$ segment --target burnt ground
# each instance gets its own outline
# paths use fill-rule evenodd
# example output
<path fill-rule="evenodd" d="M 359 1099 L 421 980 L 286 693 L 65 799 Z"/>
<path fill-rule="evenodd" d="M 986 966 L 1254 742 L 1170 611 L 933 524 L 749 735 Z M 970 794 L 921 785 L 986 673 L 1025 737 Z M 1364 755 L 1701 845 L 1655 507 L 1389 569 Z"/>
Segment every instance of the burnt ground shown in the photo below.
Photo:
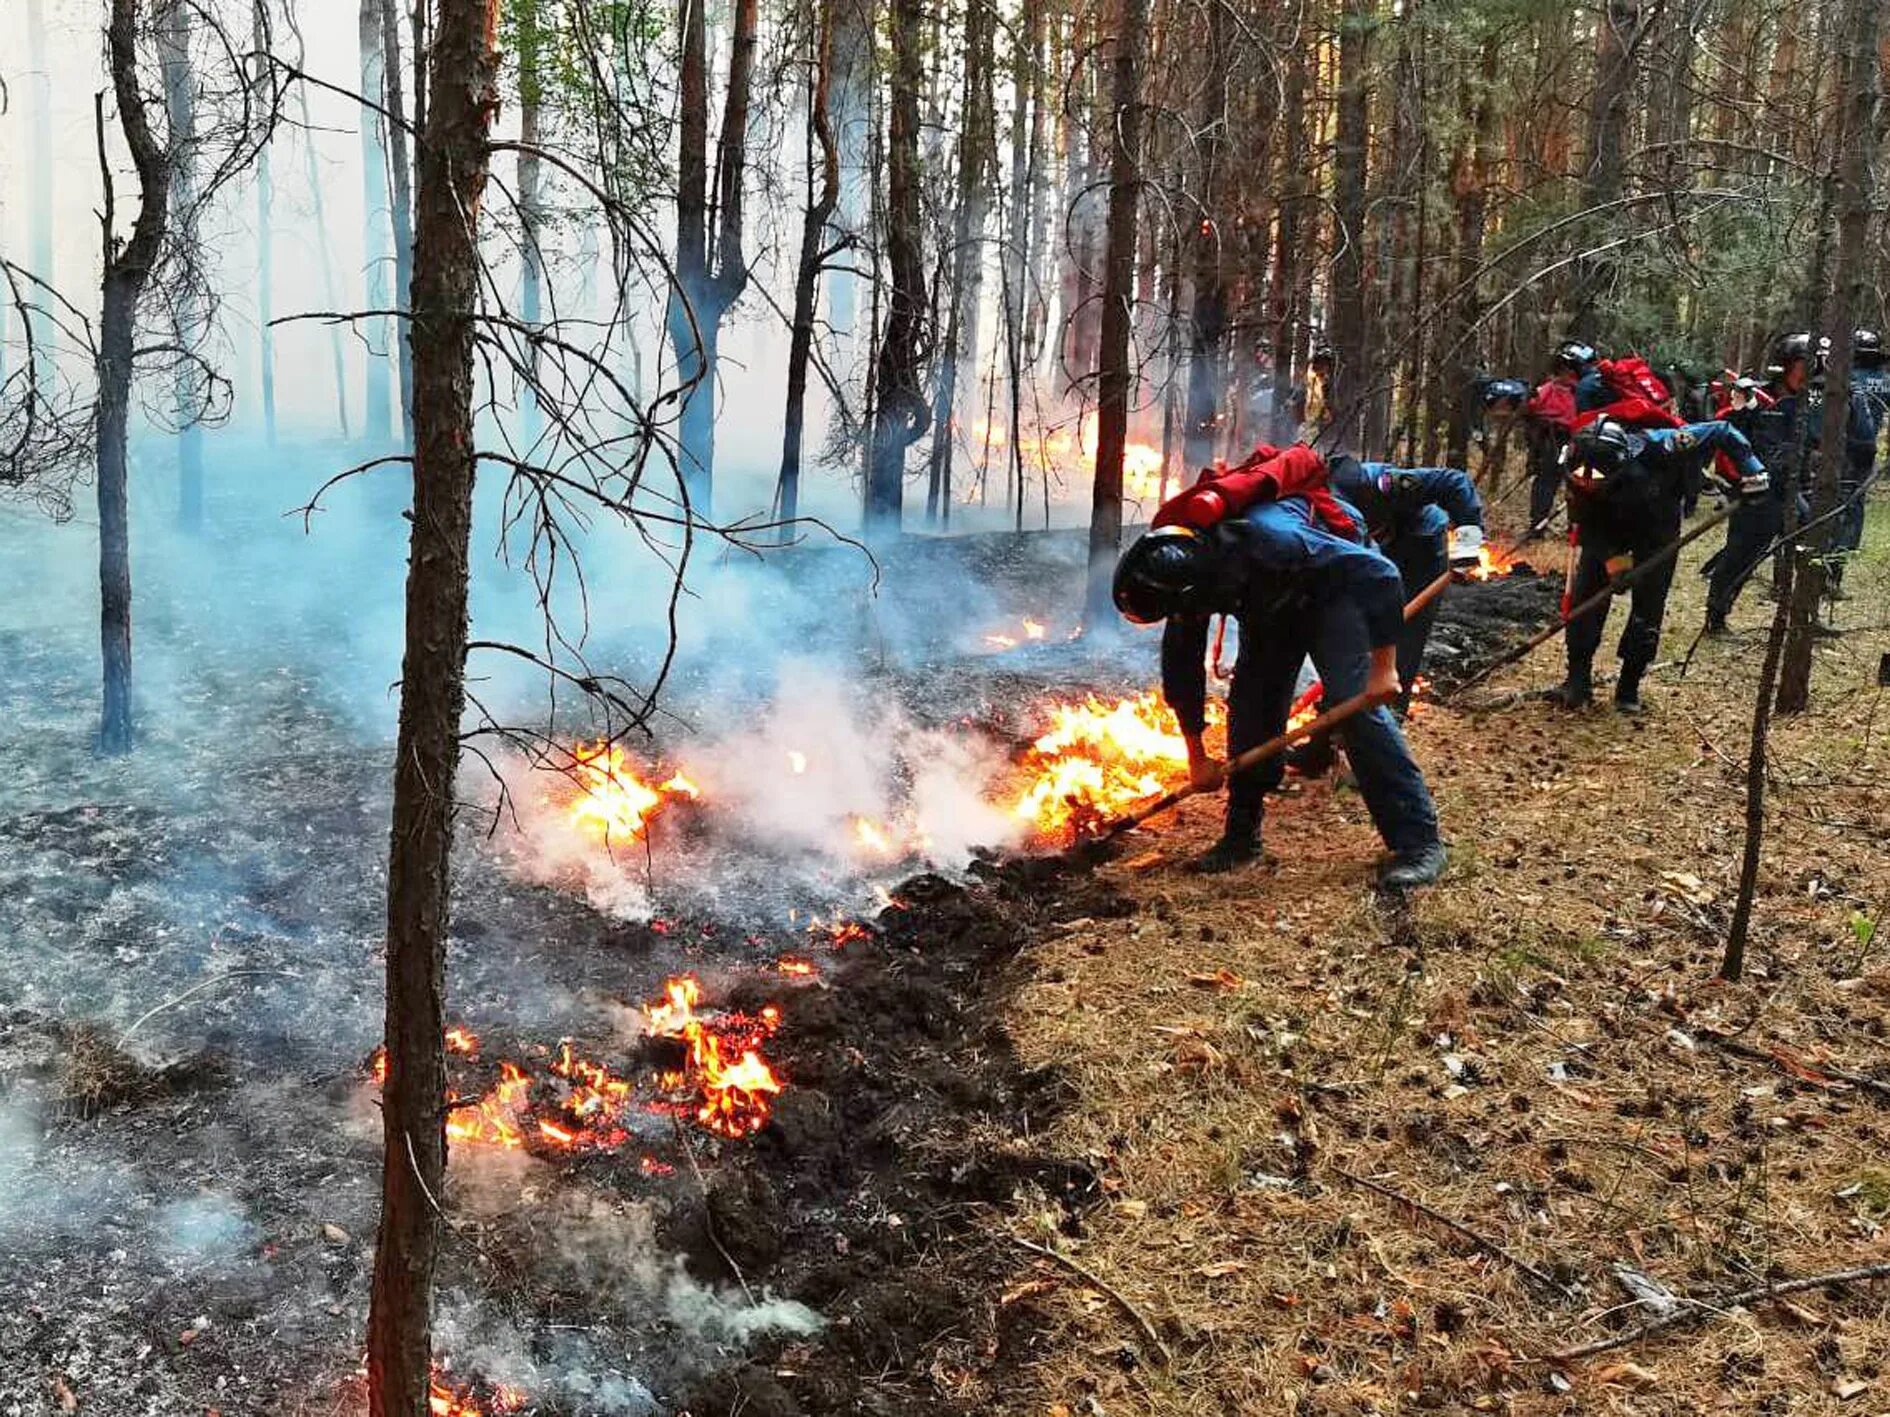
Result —
<path fill-rule="evenodd" d="M 1056 1060 L 1019 1059 L 1007 1014 L 1031 950 L 1144 909 L 1118 882 L 1026 864 L 953 877 L 844 870 L 803 881 L 801 861 L 743 860 L 739 889 L 692 890 L 686 874 L 653 872 L 654 918 L 614 919 L 565 888 L 524 883 L 508 870 L 505 841 L 467 834 L 460 851 L 449 972 L 452 1014 L 485 1040 L 459 1085 L 477 1091 L 501 1056 L 541 1065 L 563 1037 L 646 1083 L 651 1063 L 626 1020 L 677 971 L 698 972 L 712 1009 L 782 1008 L 769 1055 L 789 1083 L 772 1123 L 751 1142 L 720 1141 L 643 1111 L 608 1153 L 458 1151 L 446 1199 L 454 1219 L 442 1281 L 441 1352 L 467 1381 L 518 1384 L 532 1413 L 961 1411 L 991 1408 L 1020 1366 L 1041 1360 L 1042 1296 L 1070 1277 L 1011 1239 L 997 1217 L 1048 1244 L 1079 1236 L 1110 1187 L 1092 1150 L 1047 1141 L 1078 1098 Z M 0 842 L 0 1293 L 0 1413 L 341 1413 L 354 1409 L 378 1181 L 380 1131 L 365 1063 L 377 1037 L 388 745 L 333 699 L 333 645 L 284 642 L 272 657 L 194 634 L 182 617 L 148 628 L 141 649 L 167 700 L 134 759 L 104 764 L 91 757 L 92 651 L 84 622 L 3 628 L 6 795 Z M 1012 744 L 1031 732 L 1029 705 L 1049 694 L 1140 688 L 1151 680 L 1153 644 L 1044 643 L 996 653 L 935 605 L 899 608 L 895 650 L 867 626 L 860 676 L 918 718 Z M 911 545 L 913 557 L 967 557 L 1018 613 L 1072 622 L 1076 538 L 1041 536 Z M 1471 658 L 1552 603 L 1554 590 L 1511 582 L 1453 592 L 1438 636 Z M 807 935 L 804 918 L 848 903 L 874 927 L 836 950 Z M 788 981 L 769 966 L 782 953 L 816 954 L 813 982 Z M 692 843 L 658 834 L 657 847 L 691 859 Z M 1131 1368 L 1147 1359 L 1130 1343 L 1110 1360 Z"/>

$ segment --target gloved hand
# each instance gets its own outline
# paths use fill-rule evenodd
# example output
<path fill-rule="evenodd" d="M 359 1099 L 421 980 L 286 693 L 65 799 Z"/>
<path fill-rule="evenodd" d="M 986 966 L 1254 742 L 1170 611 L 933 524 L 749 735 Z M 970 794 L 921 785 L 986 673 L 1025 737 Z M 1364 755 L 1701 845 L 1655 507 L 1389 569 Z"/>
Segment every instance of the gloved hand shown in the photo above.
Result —
<path fill-rule="evenodd" d="M 1766 469 L 1761 465 L 1750 471 L 1741 470 L 1738 485 L 1739 494 L 1742 500 L 1755 500 L 1766 495 L 1770 487 L 1769 475 Z"/>
<path fill-rule="evenodd" d="M 1468 524 L 1453 528 L 1448 555 L 1449 565 L 1454 569 L 1477 566 L 1480 562 L 1480 551 L 1484 543 L 1483 528 L 1474 524 Z"/>

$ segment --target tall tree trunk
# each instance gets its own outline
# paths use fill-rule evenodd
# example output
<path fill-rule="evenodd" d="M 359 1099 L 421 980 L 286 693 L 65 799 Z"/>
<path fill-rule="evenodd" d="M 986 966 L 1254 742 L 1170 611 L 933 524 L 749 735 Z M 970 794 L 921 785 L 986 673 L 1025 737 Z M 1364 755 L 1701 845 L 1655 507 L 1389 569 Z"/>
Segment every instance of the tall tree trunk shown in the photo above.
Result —
<path fill-rule="evenodd" d="M 479 286 L 478 223 L 490 163 L 489 132 L 498 104 L 497 0 L 439 0 L 433 45 L 430 115 L 419 175 L 413 315 L 424 336 L 415 345 L 414 505 L 406 599 L 406 635 L 389 859 L 383 1193 L 367 1329 L 370 1417 L 428 1417 L 433 1288 L 446 1164 L 443 968 L 449 912 L 450 859 L 467 641 L 469 555 L 475 464 L 473 413 L 473 322 Z"/>
<path fill-rule="evenodd" d="M 1342 447 L 1356 444 L 1363 401 L 1371 382 L 1366 322 L 1366 188 L 1369 123 L 1368 53 L 1376 18 L 1376 0 L 1344 0 L 1339 44 L 1334 176 L 1335 255 L 1331 276 L 1331 341 L 1338 364 L 1327 396 L 1335 418 L 1326 442 Z"/>
<path fill-rule="evenodd" d="M 1726 947 L 1719 972 L 1722 979 L 1737 983 L 1742 975 L 1761 859 L 1765 824 L 1766 753 L 1774 690 L 1779 675 L 1782 650 L 1786 636 L 1791 588 L 1783 585 L 1768 639 L 1756 694 L 1746 776 L 1745 830 L 1740 877 Z"/>
<path fill-rule="evenodd" d="M 1270 332 L 1275 396 L 1273 439 L 1289 441 L 1291 394 L 1297 372 L 1295 360 L 1296 342 L 1303 337 L 1302 311 L 1297 298 L 1305 267 L 1300 237 L 1303 201 L 1309 179 L 1305 106 L 1308 82 L 1306 46 L 1297 44 L 1286 57 L 1282 97 L 1280 166 L 1283 176 L 1268 289 L 1267 321 Z"/>
<path fill-rule="evenodd" d="M 392 215 L 396 293 L 393 306 L 401 313 L 398 332 L 400 357 L 403 446 L 411 449 L 413 442 L 413 389 L 411 299 L 414 241 L 410 159 L 406 118 L 399 18 L 394 0 L 379 0 L 385 63 L 385 83 L 392 176 Z"/>
<path fill-rule="evenodd" d="M 98 388 L 97 499 L 99 516 L 103 695 L 99 750 L 108 756 L 129 752 L 134 744 L 128 498 L 128 425 L 138 307 L 166 235 L 171 179 L 169 154 L 150 129 L 139 82 L 138 32 L 143 8 L 139 0 L 112 0 L 107 36 L 107 59 L 119 124 L 137 172 L 140 198 L 131 237 L 121 243 L 114 227 L 109 169 L 101 224 L 103 240 L 101 315 L 96 370 Z M 102 164 L 105 150 L 104 96 L 95 99 L 95 119 Z"/>
<path fill-rule="evenodd" d="M 363 268 L 366 311 L 377 312 L 390 308 L 389 283 L 390 242 L 388 219 L 388 189 L 382 121 L 376 109 L 363 106 L 359 113 L 363 203 Z M 383 315 L 371 314 L 359 322 L 366 346 L 366 388 L 365 437 L 379 445 L 388 435 L 392 411 L 390 323 Z M 378 106 L 384 100 L 384 64 L 379 0 L 360 0 L 358 16 L 359 78 L 361 96 Z"/>
<path fill-rule="evenodd" d="M 749 274 L 743 250 L 743 185 L 753 60 L 756 43 L 757 0 L 735 0 L 728 85 L 717 148 L 716 189 L 718 202 L 712 239 L 707 142 L 708 87 L 705 0 L 678 0 L 683 45 L 680 84 L 676 285 L 670 297 L 667 324 L 680 375 L 687 385 L 679 423 L 683 484 L 692 509 L 702 518 L 712 515 L 715 396 L 720 323 L 745 288 Z"/>
<path fill-rule="evenodd" d="M 1093 630 L 1116 626 L 1110 587 L 1121 536 L 1124 458 L 1128 428 L 1137 215 L 1140 195 L 1142 126 L 1141 73 L 1147 38 L 1149 0 L 1121 0 L 1113 56 L 1110 188 L 1107 219 L 1098 376 L 1098 433 L 1088 545 L 1088 580 L 1084 623 Z"/>
<path fill-rule="evenodd" d="M 1633 94 L 1641 20 L 1641 0 L 1605 0 L 1597 23 L 1595 88 L 1590 116 L 1588 147 L 1581 196 L 1585 208 L 1600 208 L 1619 199 L 1624 189 L 1626 133 Z M 1585 261 L 1572 303 L 1570 330 L 1575 336 L 1593 341 L 1600 329 L 1597 305 L 1612 285 L 1616 266 L 1612 255 L 1596 255 Z M 1613 215 L 1602 213 L 1586 229 L 1597 234 L 1614 229 Z"/>
<path fill-rule="evenodd" d="M 260 393 L 266 445 L 273 448 L 277 440 L 277 420 L 273 315 L 273 208 L 272 141 L 266 138 L 257 152 L 256 165 L 257 315 L 259 347 Z M 254 52 L 252 76 L 252 101 L 258 105 L 273 101 L 271 94 L 270 26 L 266 0 L 255 0 L 252 10 L 252 48 Z"/>
<path fill-rule="evenodd" d="M 544 272 L 541 164 L 537 149 L 540 143 L 544 88 L 539 6 L 534 2 L 515 6 L 517 19 L 514 37 L 520 100 L 520 150 L 517 157 L 516 196 L 521 232 L 521 322 L 529 329 L 536 330 L 542 318 Z M 538 345 L 532 342 L 526 354 L 531 375 L 521 399 L 526 439 L 535 441 L 543 424 L 535 385 L 540 363 Z"/>
<path fill-rule="evenodd" d="M 865 497 L 865 528 L 870 536 L 885 538 L 900 530 L 907 449 L 925 433 L 931 414 L 923 392 L 924 326 L 927 302 L 921 235 L 918 98 L 923 79 L 920 49 L 921 11 L 919 0 L 890 0 L 892 66 L 889 81 L 886 207 L 884 241 L 891 278 L 886 321 L 876 360 L 876 395 Z"/>
<path fill-rule="evenodd" d="M 991 168 L 994 160 L 994 121 L 991 89 L 992 21 L 988 0 L 967 0 L 964 55 L 965 77 L 964 104 L 958 153 L 958 187 L 947 292 L 946 335 L 934 373 L 934 407 L 926 515 L 928 525 L 937 524 L 941 510 L 949 522 L 956 437 L 956 408 L 962 358 L 968 354 L 973 375 L 976 368 L 979 293 Z"/>
<path fill-rule="evenodd" d="M 1878 49 L 1884 26 L 1882 0 L 1846 0 L 1843 17 L 1842 109 L 1835 141 L 1839 211 L 1831 289 L 1823 320 L 1832 345 L 1822 417 L 1819 466 L 1811 529 L 1796 541 L 1790 618 L 1776 705 L 1780 713 L 1802 712 L 1809 706 L 1813 640 L 1827 579 L 1826 550 L 1833 544 L 1848 447 L 1850 377 L 1853 363 L 1853 329 L 1862 320 L 1869 266 L 1865 251 L 1872 209 L 1872 166 L 1880 138 Z"/>
<path fill-rule="evenodd" d="M 804 213 L 796 278 L 788 364 L 783 446 L 777 498 L 779 517 L 791 523 L 798 514 L 798 497 L 804 433 L 805 401 L 814 331 L 816 300 L 828 226 L 838 204 L 840 176 L 839 152 L 830 107 L 833 69 L 834 19 L 831 0 L 817 0 L 814 70 L 810 87 L 809 116 L 810 139 L 819 149 L 819 172 L 816 178 L 811 149 L 808 162 L 809 200 Z M 791 535 L 791 528 L 783 526 L 780 538 L 785 542 Z"/>
<path fill-rule="evenodd" d="M 1448 410 L 1445 460 L 1450 466 L 1467 469 L 1472 421 L 1470 382 L 1476 367 L 1476 328 L 1482 312 L 1475 276 L 1482 259 L 1494 150 L 1495 124 L 1494 87 L 1498 71 L 1498 39 L 1494 33 L 1484 38 L 1474 81 L 1467 76 L 1459 88 L 1460 105 L 1471 114 L 1470 131 L 1453 167 L 1452 185 L 1456 208 L 1456 252 L 1452 316 L 1442 362 L 1446 370 Z"/>
<path fill-rule="evenodd" d="M 306 178 L 311 195 L 315 244 L 319 253 L 326 309 L 340 308 L 332 249 L 327 238 L 329 228 L 326 222 L 321 177 L 317 167 L 306 85 L 295 85 L 303 143 Z M 351 437 L 346 366 L 339 327 L 330 325 L 328 339 L 336 398 L 338 423 L 344 438 Z"/>
<path fill-rule="evenodd" d="M 185 0 L 165 0 L 158 12 L 158 34 L 163 92 L 169 128 L 171 216 L 168 220 L 177 241 L 190 250 L 197 249 L 197 190 L 194 149 L 196 140 L 194 84 L 190 59 L 192 12 Z M 204 519 L 203 437 L 199 419 L 205 388 L 196 365 L 177 355 L 173 384 L 173 416 L 177 429 L 179 461 L 178 526 L 187 533 L 201 531 Z M 195 351 L 202 344 L 201 310 L 193 290 L 180 291 L 173 312 L 173 340 L 180 350 Z"/>
<path fill-rule="evenodd" d="M 54 191 L 52 144 L 54 125 L 52 118 L 52 75 L 46 44 L 45 0 L 27 0 L 28 61 L 32 77 L 32 159 L 30 185 L 30 257 L 37 277 L 56 284 L 53 235 Z M 34 367 L 30 372 L 38 394 L 44 399 L 53 396 L 50 329 L 45 316 L 30 310 L 23 317 L 33 325 Z"/>
<path fill-rule="evenodd" d="M 1183 458 L 1190 469 L 1206 466 L 1213 458 L 1223 396 L 1228 295 L 1225 264 L 1221 170 L 1229 120 L 1228 98 L 1230 65 L 1229 0 L 1209 0 L 1207 74 L 1195 123 L 1201 171 L 1199 214 L 1191 226 L 1193 291 L 1189 330 L 1189 374 Z"/>

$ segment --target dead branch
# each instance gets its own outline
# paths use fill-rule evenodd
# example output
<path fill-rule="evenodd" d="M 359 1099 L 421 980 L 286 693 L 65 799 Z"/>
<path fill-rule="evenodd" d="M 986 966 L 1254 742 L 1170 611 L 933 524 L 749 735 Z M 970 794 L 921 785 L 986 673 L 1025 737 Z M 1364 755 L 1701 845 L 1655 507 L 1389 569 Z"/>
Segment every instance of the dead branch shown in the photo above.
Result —
<path fill-rule="evenodd" d="M 1092 1271 L 1073 1258 L 1056 1250 L 1015 1235 L 1009 1235 L 1012 1242 L 1030 1252 L 1050 1259 L 1065 1267 L 1110 1299 L 1133 1321 L 1156 1352 L 1163 1368 L 1173 1367 L 1173 1355 L 1145 1314 L 1118 1290 L 1101 1279 Z"/>
<path fill-rule="evenodd" d="M 1496 1242 L 1489 1239 L 1457 1220 L 1392 1188 L 1332 1165 L 1328 1169 L 1344 1180 L 1395 1202 L 1420 1215 L 1439 1223 L 1483 1252 L 1508 1264 L 1543 1287 L 1561 1294 L 1573 1296 L 1573 1289 Z"/>
<path fill-rule="evenodd" d="M 1703 1029 L 1697 1036 L 1723 1051 L 1745 1059 L 1766 1064 L 1804 1080 L 1802 1069 L 1863 1088 L 1885 1099 L 1890 1099 L 1890 1083 L 1865 1074 L 1820 1062 L 1805 1061 L 1794 1064 L 1774 1052 L 1745 1043 L 1734 1036 Z"/>

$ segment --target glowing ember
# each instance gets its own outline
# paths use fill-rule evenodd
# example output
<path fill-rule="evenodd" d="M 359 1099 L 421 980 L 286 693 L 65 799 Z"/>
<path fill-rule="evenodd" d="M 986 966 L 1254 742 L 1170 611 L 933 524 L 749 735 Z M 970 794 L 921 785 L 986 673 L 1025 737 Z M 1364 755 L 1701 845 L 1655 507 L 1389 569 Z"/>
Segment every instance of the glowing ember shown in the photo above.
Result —
<path fill-rule="evenodd" d="M 476 1056 L 479 1048 L 479 1042 L 476 1036 L 468 1030 L 462 1027 L 455 1026 L 447 1029 L 444 1036 L 444 1041 L 447 1051 L 469 1056 Z"/>
<path fill-rule="evenodd" d="M 807 933 L 812 937 L 823 939 L 835 949 L 840 949 L 848 944 L 868 940 L 872 937 L 872 930 L 860 922 L 842 917 L 837 917 L 832 920 L 813 919 L 807 927 Z"/>
<path fill-rule="evenodd" d="M 700 799 L 700 788 L 679 772 L 660 784 L 649 784 L 638 774 L 622 747 L 601 742 L 592 748 L 580 744 L 573 750 L 574 766 L 572 774 L 581 791 L 571 807 L 573 819 L 607 841 L 632 839 L 641 833 L 648 821 L 676 797 Z"/>
<path fill-rule="evenodd" d="M 1081 703 L 1056 704 L 1051 709 L 1051 728 L 1028 749 L 1023 765 L 1031 780 L 1010 810 L 1041 838 L 1082 831 L 1165 791 L 1187 765 L 1186 746 L 1171 716 L 1155 690 L 1109 703 L 1093 696 Z M 1210 707 L 1211 721 L 1220 718 L 1218 705 Z"/>
<path fill-rule="evenodd" d="M 1027 643 L 1039 643 L 1047 640 L 1048 630 L 1044 623 L 1027 616 L 1022 618 L 1016 631 L 1009 630 L 985 634 L 982 638 L 984 645 L 995 650 L 1008 650 Z"/>
<path fill-rule="evenodd" d="M 779 1011 L 769 1005 L 754 1019 L 739 1015 L 724 1015 L 712 1029 L 694 1011 L 701 998 L 700 984 L 691 976 L 668 980 L 663 1000 L 646 1010 L 647 1029 L 652 1036 L 679 1038 L 688 1048 L 685 1071 L 665 1078 L 665 1085 L 674 1090 L 693 1085 L 699 1098 L 695 1114 L 698 1123 L 714 1133 L 732 1138 L 752 1136 L 769 1120 L 773 1097 L 782 1091 L 782 1084 L 760 1053 L 761 1044 L 779 1028 Z"/>
<path fill-rule="evenodd" d="M 818 972 L 817 967 L 811 960 L 795 956 L 784 956 L 777 960 L 776 967 L 781 974 L 789 977 L 806 978 L 815 976 Z"/>
<path fill-rule="evenodd" d="M 1517 564 L 1517 558 L 1506 552 L 1498 551 L 1485 543 L 1478 548 L 1479 565 L 1466 571 L 1467 579 L 1484 581 L 1509 576 Z"/>
<path fill-rule="evenodd" d="M 526 1395 L 519 1389 L 501 1384 L 492 1386 L 490 1399 L 483 1402 L 478 1399 L 471 1388 L 453 1384 L 447 1376 L 436 1372 L 429 1384 L 428 1407 L 431 1417 L 497 1417 L 518 1411 L 525 1405 Z"/>

